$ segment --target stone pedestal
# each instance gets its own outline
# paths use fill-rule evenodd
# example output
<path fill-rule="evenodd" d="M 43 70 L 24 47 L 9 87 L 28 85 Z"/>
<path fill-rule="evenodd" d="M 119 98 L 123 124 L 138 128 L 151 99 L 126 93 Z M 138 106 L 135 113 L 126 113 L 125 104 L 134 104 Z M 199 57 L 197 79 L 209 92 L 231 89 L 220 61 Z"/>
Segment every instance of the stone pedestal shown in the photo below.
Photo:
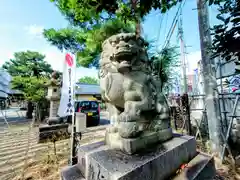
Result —
<path fill-rule="evenodd" d="M 84 180 L 82 179 L 91 180 L 151 180 L 176 179 L 213 179 L 215 172 L 215 170 L 212 157 L 196 152 L 196 142 L 194 137 L 177 135 L 175 134 L 173 139 L 151 148 L 151 147 L 146 148 L 146 150 L 134 155 L 128 155 L 121 151 L 112 149 L 103 142 L 94 143 L 80 147 L 78 155 L 78 164 L 74 166 L 65 168 L 61 173 L 62 179 L 65 180 Z M 174 174 L 180 166 L 187 162 L 190 166 L 178 176 L 174 176 Z"/>
<path fill-rule="evenodd" d="M 151 146 L 156 144 L 157 143 L 163 142 L 172 138 L 172 130 L 170 127 L 169 129 L 165 129 L 161 131 L 155 132 L 149 132 L 147 131 L 143 133 L 140 137 L 136 138 L 128 139 L 120 137 L 119 133 L 111 133 L 107 131 L 106 134 L 105 139 L 106 143 L 110 148 L 120 150 L 128 154 L 133 154 L 137 152 L 142 149 L 148 148 L 148 146 Z"/>
<path fill-rule="evenodd" d="M 60 104 L 59 99 L 54 100 L 56 99 L 50 101 L 50 108 L 49 117 L 57 117 L 58 110 L 59 104 Z"/>
<path fill-rule="evenodd" d="M 60 90 L 59 85 L 58 85 L 55 83 L 51 82 L 51 83 L 48 87 L 48 93 L 46 97 L 50 102 L 49 116 L 48 121 L 53 122 L 53 123 L 57 122 L 59 118 L 57 118 L 58 109 L 60 102 Z"/>
<path fill-rule="evenodd" d="M 41 126 L 40 125 L 39 129 L 38 143 L 45 143 L 47 141 L 52 141 L 53 139 L 57 140 L 68 139 L 70 137 L 70 133 L 68 133 L 68 124 L 56 124 L 58 125 L 54 125 L 48 126 L 49 125 Z"/>
<path fill-rule="evenodd" d="M 48 97 L 50 96 L 46 97 L 50 100 L 50 107 L 49 111 L 48 124 L 58 124 L 59 122 L 58 112 L 58 108 L 60 103 L 60 97 L 54 96 Z"/>

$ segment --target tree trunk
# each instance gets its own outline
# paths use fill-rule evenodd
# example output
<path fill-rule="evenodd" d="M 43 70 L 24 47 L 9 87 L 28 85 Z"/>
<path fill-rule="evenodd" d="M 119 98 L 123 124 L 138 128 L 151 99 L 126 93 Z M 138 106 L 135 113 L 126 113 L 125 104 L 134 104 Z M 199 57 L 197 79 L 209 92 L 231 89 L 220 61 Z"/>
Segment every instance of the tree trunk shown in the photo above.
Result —
<path fill-rule="evenodd" d="M 35 123 L 40 122 L 40 111 L 41 107 L 40 109 L 40 104 L 38 103 L 36 103 L 35 112 Z"/>
<path fill-rule="evenodd" d="M 33 114 L 32 116 L 34 108 L 33 105 L 33 103 L 29 101 L 28 102 L 27 107 L 26 118 L 28 119 L 32 119 L 33 118 Z"/>
<path fill-rule="evenodd" d="M 35 121 L 38 123 L 42 122 L 45 118 L 46 112 L 45 113 L 46 108 L 45 105 L 46 107 L 46 102 L 44 101 L 42 102 L 40 102 L 36 103 L 35 117 Z"/>
<path fill-rule="evenodd" d="M 138 16 L 136 20 L 135 31 L 136 36 L 138 39 L 141 35 L 141 21 L 139 15 L 136 16 Z M 131 3 L 132 3 L 132 7 L 134 11 L 134 13 L 136 13 L 137 1 L 138 0 L 132 0 Z"/>

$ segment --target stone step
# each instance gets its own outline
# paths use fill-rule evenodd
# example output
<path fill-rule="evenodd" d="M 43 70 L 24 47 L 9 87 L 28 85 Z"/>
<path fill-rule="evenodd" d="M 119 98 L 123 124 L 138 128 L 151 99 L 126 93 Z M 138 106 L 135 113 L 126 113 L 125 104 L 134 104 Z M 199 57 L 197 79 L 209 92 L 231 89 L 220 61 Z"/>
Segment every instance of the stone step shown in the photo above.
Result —
<path fill-rule="evenodd" d="M 214 161 L 213 157 L 203 153 L 200 153 L 195 157 L 188 163 L 186 168 L 178 175 L 171 180 L 210 180 L 214 179 L 214 178 L 216 171 L 214 167 Z"/>

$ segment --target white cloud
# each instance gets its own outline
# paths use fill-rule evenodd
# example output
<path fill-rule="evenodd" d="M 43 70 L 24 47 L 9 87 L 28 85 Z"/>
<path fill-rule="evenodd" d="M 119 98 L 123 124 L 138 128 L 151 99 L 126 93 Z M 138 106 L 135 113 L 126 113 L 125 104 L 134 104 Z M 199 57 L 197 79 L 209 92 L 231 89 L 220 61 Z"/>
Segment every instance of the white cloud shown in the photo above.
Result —
<path fill-rule="evenodd" d="M 44 28 L 43 26 L 35 25 L 28 25 L 30 26 L 25 26 L 25 28 L 24 28 L 29 35 L 32 35 L 38 37 L 42 37 L 42 35 Z"/>
<path fill-rule="evenodd" d="M 0 48 L 0 68 L 7 60 L 8 62 L 8 60 L 13 58 L 13 51 L 10 50 L 5 48 Z"/>
<path fill-rule="evenodd" d="M 46 61 L 51 65 L 54 70 L 62 71 L 63 70 L 63 66 L 64 54 L 56 48 L 52 46 L 51 48 L 51 46 L 49 47 L 48 47 L 42 50 L 37 51 L 40 52 L 40 53 L 45 55 L 45 61 Z"/>

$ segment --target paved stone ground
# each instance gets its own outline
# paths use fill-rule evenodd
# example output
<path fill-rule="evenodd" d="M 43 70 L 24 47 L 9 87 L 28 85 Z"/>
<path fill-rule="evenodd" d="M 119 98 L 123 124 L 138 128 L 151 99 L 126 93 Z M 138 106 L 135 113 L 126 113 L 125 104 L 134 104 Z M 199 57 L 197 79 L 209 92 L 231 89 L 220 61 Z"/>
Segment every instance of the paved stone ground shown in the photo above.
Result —
<path fill-rule="evenodd" d="M 9 123 L 9 127 L 6 123 L 3 118 L 3 116 L 0 112 L 0 180 L 6 180 L 13 179 L 23 172 L 28 171 L 33 171 L 32 164 L 34 167 L 41 166 L 42 161 L 40 157 L 46 157 L 49 152 L 53 150 L 53 143 L 49 143 L 37 144 L 38 128 L 33 128 L 29 131 L 31 121 L 26 120 L 24 117 L 26 111 L 17 111 L 20 110 L 16 108 L 12 108 L 6 111 L 7 121 Z M 109 124 L 108 113 L 103 111 L 101 113 L 101 117 L 100 126 L 88 128 L 87 132 L 83 134 L 83 137 L 81 143 L 86 143 L 101 139 L 104 136 L 106 125 Z M 57 155 L 62 155 L 63 153 L 65 158 L 62 158 L 66 166 L 67 159 L 69 155 L 69 139 L 64 140 L 56 142 Z M 58 175 L 58 171 L 56 169 L 55 175 L 52 179 L 55 179 Z M 43 179 L 51 179 L 47 177 Z M 36 180 L 36 177 L 32 178 Z"/>
<path fill-rule="evenodd" d="M 46 157 L 49 151 L 53 152 L 53 143 L 47 143 L 39 144 L 37 143 L 38 129 L 34 128 L 29 131 L 28 126 L 26 125 L 13 129 L 12 127 L 11 131 L 5 132 L 0 132 L 0 180 L 6 180 L 13 179 L 20 174 L 25 171 L 27 172 L 30 171 L 28 168 L 33 165 L 39 165 L 41 160 L 38 158 L 42 158 Z M 86 143 L 96 141 L 94 140 L 99 140 L 104 137 L 105 130 L 106 126 L 99 126 L 97 127 L 89 128 L 87 132 L 83 134 L 82 143 Z M 66 161 L 69 154 L 69 139 L 57 141 L 56 146 L 56 150 L 57 154 L 64 154 L 66 158 L 62 158 Z M 58 171 L 55 172 L 58 173 Z M 58 176 L 58 174 L 55 175 Z"/>
<path fill-rule="evenodd" d="M 24 117 L 26 113 L 26 111 L 19 111 L 19 109 L 15 108 L 12 108 L 3 112 L 6 113 L 7 118 L 6 118 L 9 125 L 9 126 L 8 126 L 5 121 L 3 117 L 2 113 L 0 113 L 0 133 L 2 132 L 9 131 L 9 129 L 8 127 L 10 126 L 11 127 L 10 129 L 14 127 L 15 128 L 16 126 L 22 128 L 20 127 L 27 125 L 25 124 L 29 124 L 31 120 L 28 120 Z M 110 123 L 108 119 L 108 112 L 104 111 L 102 111 L 100 115 L 101 117 L 100 121 L 100 125 L 106 125 Z"/>

